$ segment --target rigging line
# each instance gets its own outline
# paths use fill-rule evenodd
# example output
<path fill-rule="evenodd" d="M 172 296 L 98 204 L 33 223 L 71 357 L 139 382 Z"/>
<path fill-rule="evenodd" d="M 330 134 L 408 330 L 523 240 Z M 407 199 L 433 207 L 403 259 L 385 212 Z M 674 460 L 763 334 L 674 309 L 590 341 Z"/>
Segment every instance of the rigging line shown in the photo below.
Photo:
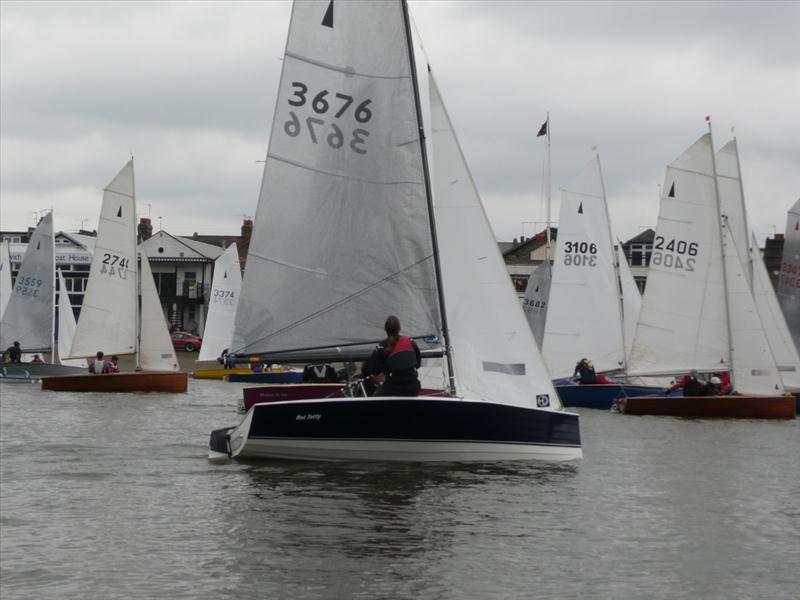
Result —
<path fill-rule="evenodd" d="M 292 323 L 287 324 L 286 326 L 267 335 L 255 340 L 251 345 L 263 342 L 288 330 L 306 323 L 316 318 L 341 306 L 390 280 L 431 259 L 433 255 L 427 255 L 416 262 L 409 265 L 404 268 L 381 279 L 309 315 Z"/>
<path fill-rule="evenodd" d="M 374 185 L 383 185 L 387 186 L 394 185 L 424 185 L 422 181 L 405 180 L 385 181 L 372 180 L 343 174 L 332 171 L 315 168 L 277 155 L 270 152 L 266 157 L 279 162 L 312 172 L 339 178 L 343 180 Z M 418 142 L 418 140 L 412 140 L 408 142 L 397 143 L 397 147 L 405 145 L 414 142 Z"/>
<path fill-rule="evenodd" d="M 287 51 L 283 58 L 291 58 L 300 62 L 330 70 L 342 73 L 348 76 L 356 76 L 376 79 L 391 80 L 402 80 L 411 78 L 411 74 L 385 75 L 378 75 L 361 72 L 356 72 L 352 66 L 342 67 L 305 57 L 298 54 Z"/>

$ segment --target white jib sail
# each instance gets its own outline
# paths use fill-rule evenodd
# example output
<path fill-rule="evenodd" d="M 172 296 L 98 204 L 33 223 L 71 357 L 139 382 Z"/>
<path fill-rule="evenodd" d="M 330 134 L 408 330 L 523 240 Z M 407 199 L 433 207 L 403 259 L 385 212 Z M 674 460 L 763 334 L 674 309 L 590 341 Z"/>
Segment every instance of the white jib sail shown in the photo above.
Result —
<path fill-rule="evenodd" d="M 76 327 L 76 322 L 62 270 L 58 269 L 59 290 L 58 303 L 58 338 L 57 345 L 60 364 L 68 366 L 73 366 L 86 368 L 88 365 L 86 359 L 70 359 L 62 358 L 70 355 L 70 350 Z"/>
<path fill-rule="evenodd" d="M 783 314 L 789 327 L 796 348 L 800 351 L 800 198 L 788 212 L 782 260 L 777 289 L 778 297 Z"/>
<path fill-rule="evenodd" d="M 621 244 L 617 244 L 618 256 L 619 273 L 622 295 L 623 325 L 626 357 L 629 361 L 636 327 L 641 309 L 642 301 L 641 294 L 632 273 Z"/>
<path fill-rule="evenodd" d="M 179 366 L 169 332 L 166 319 L 159 299 L 154 280 L 147 256 L 142 249 L 141 256 L 141 325 L 139 356 L 142 369 L 158 371 L 179 371 Z"/>
<path fill-rule="evenodd" d="M 612 242 L 599 157 L 595 156 L 586 166 L 576 180 L 562 191 L 558 230 L 549 302 L 542 353 L 552 376 L 558 378 L 571 376 L 578 361 L 584 357 L 592 360 L 597 372 L 622 369 L 625 365 L 625 358 L 618 277 L 615 266 L 616 257 Z"/>
<path fill-rule="evenodd" d="M 437 298 L 431 236 L 408 48 L 401 2 L 338 1 L 334 3 L 298 2 L 294 4 L 264 174 L 235 323 L 234 352 L 263 352 L 368 343 L 384 339 L 383 325 L 388 314 L 397 314 L 406 336 L 439 334 L 441 327 Z"/>
<path fill-rule="evenodd" d="M 41 220 L 31 236 L 0 324 L 0 346 L 3 350 L 12 345 L 14 341 L 19 341 L 22 349 L 29 352 L 40 352 L 51 349 L 53 341 L 55 274 L 53 225 L 53 213 L 48 213 Z"/>
<path fill-rule="evenodd" d="M 9 244 L 8 240 L 3 240 L 0 244 L 0 318 L 4 313 L 11 295 L 12 290 L 11 267 Z"/>
<path fill-rule="evenodd" d="M 717 179 L 722 213 L 726 221 L 729 233 L 739 253 L 740 257 L 748 283 L 752 285 L 752 272 L 749 248 L 750 237 L 748 233 L 747 217 L 742 189 L 737 143 L 735 137 L 716 153 Z"/>
<path fill-rule="evenodd" d="M 726 276 L 728 291 L 728 301 L 732 342 L 733 385 L 736 391 L 745 394 L 761 394 L 766 395 L 784 392 L 784 388 L 752 294 L 751 290 L 732 236 L 723 227 Z"/>
<path fill-rule="evenodd" d="M 667 167 L 648 276 L 630 358 L 629 375 L 660 375 L 685 373 L 693 369 L 708 372 L 727 369 L 730 363 L 723 265 L 720 238 L 720 219 L 717 208 L 710 134 L 705 134 Z"/>
<path fill-rule="evenodd" d="M 431 76 L 429 83 L 431 102 L 431 120 L 434 173 L 433 188 L 437 231 L 449 332 L 449 343 L 452 349 L 457 392 L 459 396 L 518 406 L 560 410 L 561 405 L 509 277 L 495 238 L 435 82 Z"/>
<path fill-rule="evenodd" d="M 791 334 L 781 309 L 762 257 L 758 248 L 757 241 L 753 234 L 751 249 L 753 270 L 753 294 L 762 324 L 784 386 L 790 388 L 800 388 L 800 356 L 792 340 Z"/>
<path fill-rule="evenodd" d="M 552 276 L 550 261 L 548 257 L 534 269 L 528 280 L 522 303 L 523 309 L 538 346 L 541 350 L 544 337 Z"/>
<path fill-rule="evenodd" d="M 92 357 L 100 350 L 108 356 L 135 353 L 137 332 L 136 322 L 138 291 L 137 276 L 134 183 L 133 159 L 125 165 L 104 190 L 96 242 L 86 290 L 69 358 Z"/>
<path fill-rule="evenodd" d="M 210 360 L 220 356 L 223 350 L 231 348 L 236 311 L 242 284 L 241 270 L 237 244 L 231 244 L 220 257 L 216 259 L 209 301 L 209 306 L 201 348 L 198 357 L 198 361 Z"/>

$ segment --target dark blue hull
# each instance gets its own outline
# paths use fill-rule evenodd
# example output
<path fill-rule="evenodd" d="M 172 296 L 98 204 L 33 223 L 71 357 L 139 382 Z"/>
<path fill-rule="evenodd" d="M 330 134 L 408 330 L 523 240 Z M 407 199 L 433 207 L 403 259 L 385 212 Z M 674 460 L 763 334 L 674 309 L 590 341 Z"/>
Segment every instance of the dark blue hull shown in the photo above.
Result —
<path fill-rule="evenodd" d="M 621 383 L 601 384 L 586 384 L 566 383 L 562 381 L 555 381 L 555 387 L 563 405 L 569 407 L 582 407 L 609 410 L 616 399 L 625 397 L 638 396 L 663 395 L 666 388 L 660 387 Z M 677 396 L 683 395 L 679 392 L 674 392 L 670 395 Z"/>
<path fill-rule="evenodd" d="M 212 433 L 210 450 L 242 458 L 295 458 L 321 460 L 409 460 L 413 461 L 452 460 L 506 460 L 530 458 L 555 461 L 570 460 L 582 456 L 578 414 L 510 406 L 485 402 L 420 397 L 415 398 L 364 398 L 276 402 L 253 405 L 239 427 Z"/>
<path fill-rule="evenodd" d="M 226 376 L 227 381 L 232 382 L 267 383 L 279 384 L 298 383 L 302 383 L 303 377 L 302 372 L 287 371 L 285 372 L 247 373 L 245 374 L 233 374 Z"/>

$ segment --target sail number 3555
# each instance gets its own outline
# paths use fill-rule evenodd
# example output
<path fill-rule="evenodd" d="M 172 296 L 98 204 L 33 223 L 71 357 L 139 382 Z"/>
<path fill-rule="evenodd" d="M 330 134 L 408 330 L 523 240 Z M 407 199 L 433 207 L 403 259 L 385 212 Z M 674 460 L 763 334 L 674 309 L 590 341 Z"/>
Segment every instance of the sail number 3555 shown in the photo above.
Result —
<path fill-rule="evenodd" d="M 654 266 L 661 266 L 694 273 L 696 261 L 695 257 L 698 255 L 699 248 L 698 243 L 681 240 L 671 239 L 667 241 L 663 236 L 656 236 L 654 241 L 653 250 L 651 257 L 650 264 Z"/>
<path fill-rule="evenodd" d="M 291 137 L 298 137 L 305 128 L 312 143 L 317 144 L 323 142 L 333 149 L 341 149 L 346 142 L 352 151 L 359 154 L 367 154 L 366 139 L 371 133 L 366 129 L 358 127 L 346 132 L 336 123 L 342 123 L 341 119 L 350 111 L 358 123 L 365 124 L 371 120 L 372 112 L 369 107 L 372 99 L 366 99 L 353 106 L 356 101 L 353 96 L 337 92 L 332 93 L 328 90 L 322 90 L 312 96 L 307 85 L 298 81 L 292 82 L 293 94 L 288 101 L 289 105 L 298 108 L 308 104 L 316 115 L 327 115 L 330 121 L 314 116 L 309 116 L 302 120 L 293 109 L 289 113 L 290 119 L 284 123 L 284 131 Z"/>

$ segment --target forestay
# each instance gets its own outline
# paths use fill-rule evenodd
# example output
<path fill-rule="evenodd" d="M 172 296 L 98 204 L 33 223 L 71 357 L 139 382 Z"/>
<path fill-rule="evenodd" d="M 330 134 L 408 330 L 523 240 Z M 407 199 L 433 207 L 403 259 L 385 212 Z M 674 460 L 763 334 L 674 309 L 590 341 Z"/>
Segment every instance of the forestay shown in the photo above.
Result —
<path fill-rule="evenodd" d="M 584 357 L 591 359 L 597 371 L 607 371 L 624 368 L 625 360 L 619 285 L 599 157 L 595 156 L 586 166 L 575 181 L 562 191 L 558 230 L 547 319 L 542 353 L 553 378 L 572 376 L 576 362 Z"/>
<path fill-rule="evenodd" d="M 725 369 L 730 363 L 725 291 L 720 237 L 721 235 L 712 160 L 711 134 L 705 134 L 667 167 L 648 276 L 630 359 L 629 374 L 652 375 L 685 373 L 692 369 L 711 372 Z"/>
<path fill-rule="evenodd" d="M 388 314 L 397 314 L 407 336 L 438 334 L 441 330 L 427 202 L 409 55 L 400 2 L 338 1 L 334 3 L 294 3 L 269 147 L 236 320 L 233 348 L 236 352 L 265 352 L 373 342 L 384 337 L 383 324 Z"/>
<path fill-rule="evenodd" d="M 796 348 L 800 351 L 800 198 L 788 212 L 784 241 L 783 254 L 777 289 L 779 302 L 788 325 Z"/>
<path fill-rule="evenodd" d="M 101 351 L 108 355 L 134 353 L 136 345 L 138 285 L 137 281 L 134 178 L 133 160 L 130 160 L 108 185 L 104 191 L 95 249 L 81 311 L 69 358 L 90 357 Z"/>
<path fill-rule="evenodd" d="M 470 174 L 435 82 L 431 76 L 429 83 L 431 102 L 431 120 L 433 156 L 433 183 L 436 222 L 445 300 L 453 358 L 457 393 L 466 398 L 492 401 L 517 406 L 557 409 L 561 406 L 509 277 L 493 233 Z"/>
<path fill-rule="evenodd" d="M 48 350 L 52 347 L 53 337 L 55 274 L 53 225 L 53 213 L 48 213 L 41 220 L 31 236 L 0 324 L 0 346 L 3 350 L 12 345 L 14 341 L 19 341 L 22 349 L 29 352 Z"/>
<path fill-rule="evenodd" d="M 197 361 L 210 360 L 220 356 L 223 350 L 231 347 L 237 305 L 241 291 L 242 280 L 238 249 L 237 244 L 231 244 L 215 262 L 212 286 L 209 298 L 209 304 L 202 344 Z"/>
<path fill-rule="evenodd" d="M 139 364 L 143 369 L 158 371 L 178 371 L 179 367 L 166 320 L 158 295 L 147 255 L 142 247 L 140 272 L 141 282 L 141 310 L 139 352 Z"/>
<path fill-rule="evenodd" d="M 59 290 L 58 301 L 58 336 L 57 345 L 60 364 L 68 366 L 72 366 L 85 368 L 89 366 L 84 358 L 76 359 L 67 359 L 63 357 L 70 356 L 70 350 L 76 327 L 76 322 L 62 270 L 58 269 Z"/>

